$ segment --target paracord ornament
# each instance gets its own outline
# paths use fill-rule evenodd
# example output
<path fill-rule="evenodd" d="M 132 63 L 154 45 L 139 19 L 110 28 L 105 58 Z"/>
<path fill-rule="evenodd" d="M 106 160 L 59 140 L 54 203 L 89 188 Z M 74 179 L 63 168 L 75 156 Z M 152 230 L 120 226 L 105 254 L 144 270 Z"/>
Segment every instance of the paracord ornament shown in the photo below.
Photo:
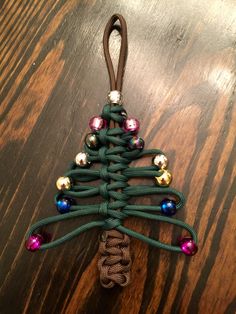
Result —
<path fill-rule="evenodd" d="M 55 205 L 60 214 L 55 216 L 40 220 L 33 225 L 27 233 L 26 248 L 32 252 L 55 247 L 71 239 L 92 228 L 99 227 L 104 230 L 100 237 L 99 249 L 100 255 L 98 266 L 100 273 L 100 281 L 103 287 L 111 288 L 115 285 L 127 286 L 130 281 L 131 258 L 130 253 L 130 235 L 158 248 L 180 253 L 181 252 L 188 256 L 194 255 L 197 251 L 197 235 L 191 226 L 177 219 L 172 218 L 183 206 L 185 201 L 183 194 L 170 187 L 172 176 L 168 168 L 168 159 L 160 149 L 144 149 L 144 140 L 137 135 L 140 128 L 140 122 L 133 117 L 128 117 L 127 113 L 122 104 L 122 82 L 127 52 L 127 31 L 125 19 L 120 14 L 116 14 L 111 17 L 106 26 L 103 38 L 104 53 L 110 81 L 110 91 L 108 97 L 109 103 L 105 105 L 101 114 L 91 118 L 89 122 L 90 132 L 86 136 L 83 150 L 77 154 L 66 173 L 57 180 L 56 184 L 58 192 L 55 196 Z M 170 223 L 183 228 L 187 231 L 187 235 L 180 238 L 178 245 L 166 244 L 125 227 L 122 222 L 127 218 L 132 216 Z M 90 217 L 89 221 L 58 239 L 49 240 L 40 229 L 46 225 L 57 222 L 95 214 L 99 218 L 95 220 Z M 118 26 L 114 26 L 118 19 L 120 23 L 119 32 L 121 36 L 121 46 L 117 74 L 115 75 L 109 51 L 109 38 L 112 31 Z M 131 204 L 129 200 L 133 197 L 145 196 L 148 195 L 163 195 L 164 199 L 159 204 L 145 205 Z M 148 155 L 152 158 L 152 165 L 144 167 L 131 167 L 131 162 Z M 129 179 L 139 177 L 152 179 L 152 185 L 129 185 Z M 80 204 L 80 199 L 85 198 L 89 199 L 100 195 L 104 200 L 101 204 Z M 102 180 L 101 184 L 97 186 L 87 184 L 97 180 Z M 92 166 L 100 164 L 100 168 Z"/>

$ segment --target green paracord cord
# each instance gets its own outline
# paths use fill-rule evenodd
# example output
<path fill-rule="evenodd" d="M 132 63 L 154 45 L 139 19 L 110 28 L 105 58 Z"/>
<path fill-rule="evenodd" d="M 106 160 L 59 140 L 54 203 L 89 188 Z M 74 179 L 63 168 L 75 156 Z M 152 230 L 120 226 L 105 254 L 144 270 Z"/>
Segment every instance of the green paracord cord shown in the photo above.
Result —
<path fill-rule="evenodd" d="M 37 230 L 46 225 L 82 216 L 92 215 L 96 214 L 103 219 L 92 221 L 80 226 L 71 232 L 56 240 L 41 245 L 40 250 L 52 248 L 61 244 L 77 236 L 86 231 L 95 227 L 100 227 L 106 230 L 114 229 L 143 241 L 158 248 L 176 252 L 182 252 L 180 247 L 163 243 L 123 226 L 123 221 L 129 217 L 134 217 L 145 218 L 157 221 L 166 222 L 183 228 L 189 232 L 194 242 L 197 244 L 197 236 L 193 228 L 181 221 L 167 216 L 160 215 L 161 209 L 160 205 L 143 205 L 129 204 L 130 197 L 144 196 L 149 195 L 163 195 L 170 196 L 176 200 L 176 206 L 177 210 L 181 209 L 185 202 L 183 194 L 172 188 L 153 185 L 136 185 L 132 186 L 127 183 L 129 179 L 138 177 L 147 178 L 160 177 L 163 171 L 155 166 L 139 167 L 129 167 L 130 162 L 146 155 L 164 154 L 159 149 L 152 149 L 148 150 L 144 149 L 141 151 L 137 149 L 129 150 L 127 146 L 128 141 L 132 138 L 132 132 L 126 132 L 121 127 L 110 129 L 106 127 L 95 133 L 101 146 L 98 150 L 91 149 L 86 145 L 84 146 L 85 152 L 89 155 L 88 160 L 92 163 L 102 163 L 101 169 L 84 169 L 80 168 L 73 162 L 64 176 L 70 178 L 73 183 L 69 190 L 64 190 L 55 196 L 55 203 L 59 197 L 69 197 L 73 199 L 87 198 L 99 195 L 103 197 L 105 201 L 101 204 L 89 205 L 82 205 L 76 204 L 71 206 L 69 213 L 58 215 L 40 220 L 31 227 L 27 234 L 28 239 Z M 112 106 L 108 104 L 104 106 L 101 117 L 109 123 L 113 121 L 121 124 L 124 120 L 122 113 L 124 110 L 123 106 Z M 100 179 L 104 182 L 97 187 L 83 184 L 89 182 Z M 109 147 L 110 143 L 115 146 Z M 111 203 L 110 199 L 114 199 Z"/>

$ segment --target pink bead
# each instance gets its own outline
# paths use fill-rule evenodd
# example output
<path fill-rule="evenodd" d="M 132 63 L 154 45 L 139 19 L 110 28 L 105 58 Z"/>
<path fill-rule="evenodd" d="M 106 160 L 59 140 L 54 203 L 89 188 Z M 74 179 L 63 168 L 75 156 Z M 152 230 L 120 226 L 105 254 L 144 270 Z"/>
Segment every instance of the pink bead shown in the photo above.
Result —
<path fill-rule="evenodd" d="M 189 256 L 195 255 L 197 252 L 198 248 L 196 244 L 191 237 L 184 237 L 180 239 L 179 244 L 181 249 L 183 253 Z"/>
<path fill-rule="evenodd" d="M 42 235 L 38 234 L 32 234 L 28 239 L 26 242 L 26 249 L 32 252 L 39 250 L 39 249 L 44 241 L 44 237 L 43 239 Z"/>
<path fill-rule="evenodd" d="M 107 126 L 107 121 L 102 118 L 99 116 L 95 116 L 91 118 L 89 122 L 89 126 L 92 131 L 98 131 L 102 129 L 102 128 L 106 128 Z"/>
<path fill-rule="evenodd" d="M 127 132 L 137 133 L 139 130 L 140 124 L 138 120 L 134 118 L 126 118 L 128 119 L 124 120 L 123 127 L 123 129 Z"/>

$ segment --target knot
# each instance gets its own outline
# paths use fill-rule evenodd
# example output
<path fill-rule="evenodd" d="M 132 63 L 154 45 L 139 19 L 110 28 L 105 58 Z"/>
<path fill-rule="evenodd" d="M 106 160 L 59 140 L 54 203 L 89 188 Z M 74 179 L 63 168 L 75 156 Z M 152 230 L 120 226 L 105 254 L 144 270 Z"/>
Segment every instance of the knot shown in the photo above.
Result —
<path fill-rule="evenodd" d="M 111 116 L 110 111 L 111 108 L 109 104 L 106 104 L 103 108 L 102 115 L 101 113 L 102 118 L 108 121 L 110 121 Z"/>
<path fill-rule="evenodd" d="M 127 235 L 123 234 L 116 230 L 110 230 L 108 231 L 104 231 L 103 236 L 105 240 L 100 241 L 99 247 L 99 251 L 101 255 L 98 263 L 98 267 L 100 271 L 100 280 L 103 287 L 108 288 L 112 288 L 117 284 L 121 286 L 127 286 L 130 281 L 130 276 L 131 260 L 129 244 L 130 246 L 130 240 Z"/>
<path fill-rule="evenodd" d="M 101 162 L 101 163 L 106 164 L 108 164 L 108 160 L 106 156 L 107 148 L 104 146 L 100 148 L 98 152 L 98 156 Z"/>
<path fill-rule="evenodd" d="M 122 223 L 122 221 L 120 219 L 116 218 L 110 218 L 112 217 L 109 218 L 104 221 L 104 225 L 103 228 L 107 230 L 110 230 L 115 228 L 121 225 Z"/>
<path fill-rule="evenodd" d="M 101 215 L 106 216 L 108 215 L 108 203 L 107 202 L 103 202 L 102 204 L 101 202 L 98 213 Z"/>
<path fill-rule="evenodd" d="M 102 145 L 106 145 L 109 141 L 107 134 L 107 133 L 109 129 L 105 128 L 101 129 L 98 133 L 98 136 L 99 140 Z"/>
<path fill-rule="evenodd" d="M 127 115 L 127 114 L 123 106 L 121 105 L 117 106 L 115 106 L 111 107 L 111 114 L 110 112 L 111 119 L 120 124 L 126 119 Z"/>
<path fill-rule="evenodd" d="M 126 112 L 122 105 L 116 106 L 112 106 L 111 108 L 110 104 L 106 104 L 103 108 L 103 110 L 101 116 L 104 119 L 108 121 L 112 120 L 119 123 L 122 123 L 126 117 Z"/>
<path fill-rule="evenodd" d="M 101 196 L 105 199 L 109 199 L 109 192 L 107 188 L 108 187 L 108 183 L 103 183 L 105 184 L 101 184 L 99 187 L 99 192 Z"/>
<path fill-rule="evenodd" d="M 101 167 L 100 172 L 100 178 L 104 181 L 108 181 L 110 178 L 109 171 L 108 173 L 108 168 L 106 166 L 102 166 L 104 167 Z"/>

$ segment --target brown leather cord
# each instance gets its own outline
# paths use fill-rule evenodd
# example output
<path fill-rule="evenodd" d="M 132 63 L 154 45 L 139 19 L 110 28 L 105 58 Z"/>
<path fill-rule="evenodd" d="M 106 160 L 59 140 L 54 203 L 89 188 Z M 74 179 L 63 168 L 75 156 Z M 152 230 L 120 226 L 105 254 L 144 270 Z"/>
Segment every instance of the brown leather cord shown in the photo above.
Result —
<path fill-rule="evenodd" d="M 104 54 L 107 67 L 110 81 L 110 90 L 116 90 L 121 91 L 122 89 L 122 85 L 123 77 L 125 66 L 127 54 L 127 46 L 128 48 L 127 39 L 127 29 L 126 22 L 123 16 L 119 14 L 114 14 L 110 19 L 107 24 L 105 28 L 103 39 L 103 42 Z M 121 38 L 121 44 L 118 65 L 117 71 L 117 75 L 115 78 L 115 73 L 110 54 L 109 49 L 109 40 L 111 32 L 116 28 L 114 24 L 118 19 L 120 23 L 120 31 L 119 31 Z"/>
<path fill-rule="evenodd" d="M 128 285 L 130 281 L 131 258 L 130 253 L 130 237 L 116 230 L 110 230 L 108 231 L 104 231 L 100 240 L 99 249 L 100 257 L 98 263 L 98 267 L 100 271 L 100 281 L 102 286 L 106 288 L 113 288 L 116 284 L 123 287 Z M 107 24 L 104 32 L 103 41 L 104 53 L 108 71 L 110 82 L 110 89 L 121 91 L 124 71 L 127 53 L 127 29 L 125 19 L 120 14 L 115 14 L 110 19 Z M 118 30 L 121 37 L 121 45 L 119 58 L 117 72 L 117 77 L 115 77 L 115 73 L 111 58 L 109 51 L 109 39 L 110 35 L 114 29 Z M 117 123 L 111 122 L 110 127 L 118 127 Z M 120 28 L 118 25 L 114 25 L 118 19 L 120 23 Z"/>

